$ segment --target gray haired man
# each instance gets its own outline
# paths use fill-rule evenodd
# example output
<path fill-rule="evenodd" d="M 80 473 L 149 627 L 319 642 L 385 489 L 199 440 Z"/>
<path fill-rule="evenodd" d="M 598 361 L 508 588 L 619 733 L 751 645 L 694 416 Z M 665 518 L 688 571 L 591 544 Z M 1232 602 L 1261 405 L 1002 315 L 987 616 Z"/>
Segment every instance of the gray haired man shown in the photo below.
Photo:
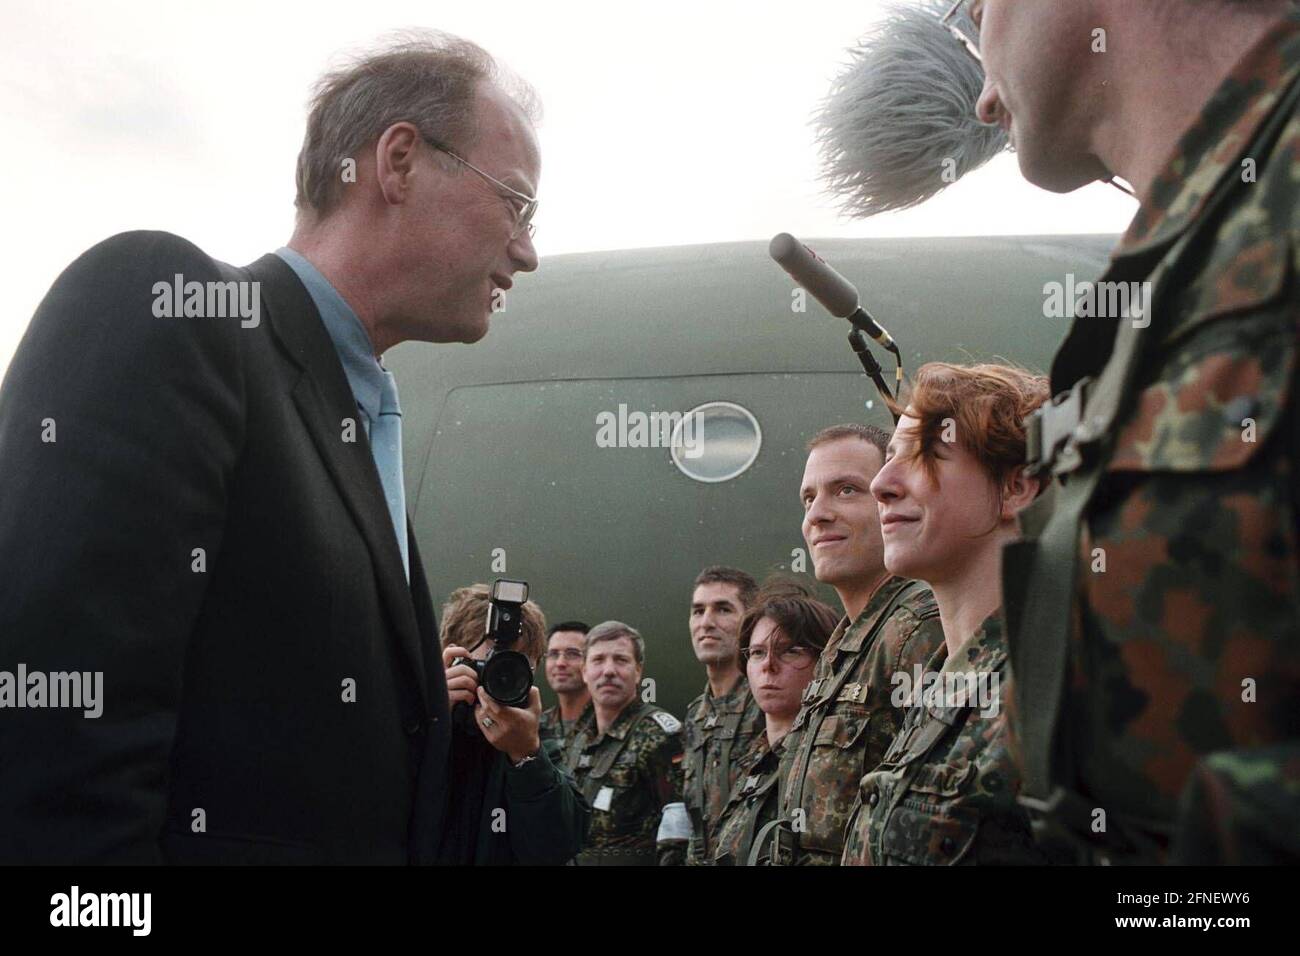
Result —
<path fill-rule="evenodd" d="M 29 671 L 103 671 L 103 715 L 91 721 L 72 709 L 24 708 L 0 719 L 0 862 L 408 863 L 432 861 L 443 827 L 449 740 L 448 699 L 430 595 L 405 510 L 399 405 L 395 381 L 378 358 L 398 341 L 475 342 L 486 333 L 490 311 L 518 273 L 538 266 L 531 236 L 540 166 L 531 93 L 504 78 L 486 51 L 454 36 L 413 33 L 324 77 L 317 87 L 298 164 L 297 224 L 288 246 L 241 269 L 216 262 L 183 238 L 159 232 L 122 233 L 87 251 L 59 277 L 30 324 L 0 391 L 0 561 L 11 572 L 0 594 L 0 664 L 22 662 Z"/>
<path fill-rule="evenodd" d="M 592 696 L 594 720 L 581 724 L 568 750 L 568 766 L 593 811 L 586 843 L 577 865 L 623 866 L 630 865 L 679 865 L 684 863 L 691 826 L 683 800 L 681 723 L 668 712 L 639 699 L 645 656 L 645 642 L 639 631 L 620 621 L 605 621 L 586 634 L 584 677 Z"/>

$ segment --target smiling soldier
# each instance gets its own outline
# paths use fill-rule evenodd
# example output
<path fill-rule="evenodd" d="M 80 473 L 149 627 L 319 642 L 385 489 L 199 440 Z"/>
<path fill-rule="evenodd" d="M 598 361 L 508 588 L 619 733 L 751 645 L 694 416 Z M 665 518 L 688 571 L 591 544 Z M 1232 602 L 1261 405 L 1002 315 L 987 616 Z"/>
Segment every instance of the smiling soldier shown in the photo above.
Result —
<path fill-rule="evenodd" d="M 757 590 L 755 580 L 743 570 L 721 566 L 706 567 L 695 579 L 689 617 L 690 635 L 695 656 L 705 666 L 709 681 L 703 693 L 688 705 L 685 732 L 684 784 L 686 803 L 693 827 L 687 861 L 693 864 L 707 863 L 713 857 L 709 839 L 736 782 L 740 762 L 763 729 L 763 716 L 738 665 L 738 642 L 740 626 Z"/>
<path fill-rule="evenodd" d="M 882 466 L 889 435 L 874 426 L 847 424 L 821 430 L 811 441 L 800 496 L 804 511 L 802 531 L 811 553 L 816 577 L 836 589 L 845 614 L 826 643 L 791 730 L 782 765 L 784 781 L 779 822 L 771 831 L 772 846 L 758 850 L 776 865 L 839 865 L 860 779 L 880 761 L 901 724 L 905 711 L 891 702 L 893 675 L 923 666 L 943 640 L 937 605 L 925 585 L 893 576 L 884 567 L 880 520 L 869 487 Z"/>

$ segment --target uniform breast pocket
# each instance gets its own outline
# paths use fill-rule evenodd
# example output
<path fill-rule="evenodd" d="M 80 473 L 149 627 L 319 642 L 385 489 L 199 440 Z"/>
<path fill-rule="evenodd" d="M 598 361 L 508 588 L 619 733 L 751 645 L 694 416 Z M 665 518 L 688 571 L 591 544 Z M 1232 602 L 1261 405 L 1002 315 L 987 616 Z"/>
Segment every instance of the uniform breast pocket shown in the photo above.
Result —
<path fill-rule="evenodd" d="M 869 721 L 869 715 L 865 713 L 837 713 L 827 716 L 821 724 L 814 740 L 813 747 L 833 747 L 842 750 L 852 748 L 864 731 Z"/>
<path fill-rule="evenodd" d="M 637 770 L 636 763 L 615 763 L 601 781 L 601 787 L 613 791 L 615 801 L 636 789 L 637 783 Z"/>
<path fill-rule="evenodd" d="M 615 764 L 605 776 L 602 782 L 604 786 L 609 786 L 616 790 L 628 790 L 635 786 L 636 780 L 636 764 Z"/>
<path fill-rule="evenodd" d="M 908 865 L 953 865 L 961 863 L 969 856 L 979 830 L 980 819 L 977 809 L 963 804 L 962 799 L 975 773 L 975 766 L 967 760 L 952 763 L 921 766 L 914 771 L 907 792 L 888 820 L 880 842 L 887 862 Z"/>
<path fill-rule="evenodd" d="M 1139 703 L 1095 732 L 1119 744 L 1135 725 L 1173 727 L 1184 701 L 1203 700 L 1196 706 L 1200 727 L 1229 728 L 1246 739 L 1260 730 L 1247 726 L 1262 710 L 1243 715 L 1223 689 L 1223 668 L 1234 655 L 1248 654 L 1254 674 L 1282 674 L 1289 652 L 1278 636 L 1295 632 L 1297 495 L 1292 444 L 1296 337 L 1294 308 L 1279 303 L 1248 314 L 1223 315 L 1196 323 L 1164 343 L 1162 365 L 1140 393 L 1116 439 L 1115 453 L 1089 510 L 1081 554 L 1094 571 L 1121 568 L 1119 573 L 1082 574 L 1090 625 L 1107 631 L 1107 639 L 1077 644 L 1075 653 L 1086 687 L 1121 686 Z M 1170 764 L 1160 785 L 1174 800 L 1186 773 L 1186 766 Z M 1168 735 L 1158 735 L 1160 748 L 1167 746 Z M 1217 713 L 1204 702 L 1219 701 Z"/>
<path fill-rule="evenodd" d="M 886 863 L 894 865 L 959 865 L 969 856 L 979 830 L 979 815 L 971 808 L 952 806 L 942 808 L 925 806 L 910 806 L 905 803 L 897 807 L 887 823 L 882 838 L 882 848 Z"/>
<path fill-rule="evenodd" d="M 845 709 L 824 717 L 814 737 L 803 787 L 802 805 L 807 814 L 806 822 L 807 830 L 800 841 L 804 847 L 838 854 L 842 848 L 843 834 L 857 794 L 859 782 L 864 772 L 862 742 L 870 721 L 865 709 L 857 711 Z"/>

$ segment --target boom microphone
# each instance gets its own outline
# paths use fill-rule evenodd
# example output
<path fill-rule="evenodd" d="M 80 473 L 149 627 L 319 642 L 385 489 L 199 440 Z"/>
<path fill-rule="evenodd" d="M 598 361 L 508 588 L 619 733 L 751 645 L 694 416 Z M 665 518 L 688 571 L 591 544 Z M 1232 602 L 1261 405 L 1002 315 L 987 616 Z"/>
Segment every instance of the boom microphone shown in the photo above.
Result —
<path fill-rule="evenodd" d="M 838 198 L 846 214 L 859 218 L 917 206 L 1009 147 L 1002 128 L 982 124 L 974 113 L 984 82 L 984 72 L 940 21 L 951 0 L 911 0 L 889 4 L 887 16 L 855 46 L 814 119 L 821 151 L 822 177 L 830 193 Z M 968 36 L 979 36 L 974 24 L 963 9 L 957 19 Z"/>
<path fill-rule="evenodd" d="M 853 285 L 809 248 L 787 233 L 779 233 L 769 243 L 769 254 L 798 284 L 810 293 L 834 316 L 848 320 L 854 327 L 847 338 L 867 376 L 871 379 L 882 396 L 896 425 L 899 419 L 898 407 L 895 401 L 900 394 L 904 376 L 901 352 L 890 334 L 861 307 L 859 293 Z M 866 341 L 868 335 L 893 354 L 896 361 L 895 388 L 892 394 L 885 381 L 882 368 L 872 355 Z"/>
<path fill-rule="evenodd" d="M 768 253 L 791 277 L 835 317 L 846 319 L 882 346 L 898 356 L 899 351 L 891 335 L 862 308 L 858 291 L 848 280 L 789 233 L 780 233 L 771 240 Z"/>

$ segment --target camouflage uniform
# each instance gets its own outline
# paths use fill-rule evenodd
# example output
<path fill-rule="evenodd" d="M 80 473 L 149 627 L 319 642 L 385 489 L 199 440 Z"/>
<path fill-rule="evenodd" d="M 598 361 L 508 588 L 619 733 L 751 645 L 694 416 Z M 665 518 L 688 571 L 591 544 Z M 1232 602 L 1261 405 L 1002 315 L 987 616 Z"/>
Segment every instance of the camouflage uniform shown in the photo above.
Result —
<path fill-rule="evenodd" d="M 1238 766 L 1274 761 L 1281 781 L 1300 753 L 1300 586 L 1296 374 L 1300 216 L 1300 15 L 1297 11 L 1238 64 L 1185 135 L 1115 253 L 1105 281 L 1153 283 L 1147 329 L 1123 319 L 1077 319 L 1053 366 L 1054 393 L 1090 379 L 1032 421 L 1029 457 L 1063 477 L 1050 515 L 1046 501 L 1024 513 L 1027 538 L 1004 553 L 1004 595 L 1015 692 L 1008 704 L 1027 797 L 1043 840 L 1072 846 L 1080 860 L 1151 863 L 1165 858 L 1179 797 L 1200 757 L 1231 751 Z M 1288 808 L 1274 826 L 1294 828 L 1300 813 L 1295 791 L 1257 774 L 1260 793 L 1243 778 L 1216 790 L 1224 801 Z M 1092 832 L 1097 809 L 1105 811 L 1105 831 Z"/>
<path fill-rule="evenodd" d="M 783 737 L 774 748 L 769 747 L 766 732 L 757 736 L 748 752 L 737 761 L 737 783 L 711 834 L 712 862 L 718 865 L 747 865 L 752 846 L 767 825 L 777 817 L 780 801 L 780 764 L 789 736 Z M 767 865 L 771 862 L 764 856 L 755 865 Z"/>
<path fill-rule="evenodd" d="M 1196 767 L 1180 803 L 1179 821 L 1169 861 L 1178 865 L 1266 865 L 1281 860 L 1300 860 L 1300 826 L 1296 825 L 1295 813 L 1300 801 L 1300 752 L 1291 744 L 1272 748 L 1260 748 L 1252 751 L 1218 753 L 1202 760 Z"/>
<path fill-rule="evenodd" d="M 842 620 L 832 634 L 817 663 L 813 681 L 805 689 L 802 706 L 793 726 L 782 767 L 781 825 L 772 832 L 778 845 L 769 851 L 774 861 L 782 865 L 839 865 L 845 832 L 862 776 L 878 764 L 898 730 L 905 712 L 891 703 L 894 675 L 924 664 L 943 641 L 937 606 L 930 590 L 919 583 L 890 576 L 878 589 L 855 621 Z"/>
<path fill-rule="evenodd" d="M 688 862 L 694 864 L 708 863 L 712 856 L 709 838 L 737 780 L 738 764 L 753 744 L 756 737 L 764 734 L 765 719 L 750 691 L 747 679 L 741 675 L 735 688 L 728 694 L 718 698 L 711 697 L 707 689 L 689 705 L 685 725 L 685 754 L 683 766 L 685 800 L 692 824 L 692 834 L 688 849 Z"/>
<path fill-rule="evenodd" d="M 880 764 L 861 780 L 860 798 L 846 834 L 843 865 L 874 865 L 1039 864 L 1048 860 L 1034 841 L 1028 816 L 1015 800 L 1020 778 L 1007 748 L 1007 716 L 1000 703 L 1007 689 L 1005 638 L 999 613 L 994 613 L 951 659 L 944 644 L 933 654 L 926 671 L 938 671 L 938 683 L 915 698 L 900 731 Z M 950 678 L 971 674 L 985 676 L 987 690 L 994 690 L 991 675 L 997 675 L 997 693 L 979 701 L 937 696 Z"/>
<path fill-rule="evenodd" d="M 601 735 L 594 720 L 582 724 L 570 745 L 567 766 L 593 811 L 585 847 L 577 859 L 578 865 L 678 865 L 684 863 L 689 828 L 682 799 L 682 752 L 681 724 L 674 716 L 657 707 L 634 699 Z M 661 835 L 661 822 L 666 808 L 675 804 L 680 811 L 682 832 Z"/>
<path fill-rule="evenodd" d="M 567 751 L 568 747 L 578 732 L 587 721 L 594 720 L 593 704 L 589 701 L 577 719 L 567 724 L 561 719 L 559 703 L 541 713 L 539 728 L 539 735 L 542 740 L 551 739 L 555 740 L 563 751 Z"/>

